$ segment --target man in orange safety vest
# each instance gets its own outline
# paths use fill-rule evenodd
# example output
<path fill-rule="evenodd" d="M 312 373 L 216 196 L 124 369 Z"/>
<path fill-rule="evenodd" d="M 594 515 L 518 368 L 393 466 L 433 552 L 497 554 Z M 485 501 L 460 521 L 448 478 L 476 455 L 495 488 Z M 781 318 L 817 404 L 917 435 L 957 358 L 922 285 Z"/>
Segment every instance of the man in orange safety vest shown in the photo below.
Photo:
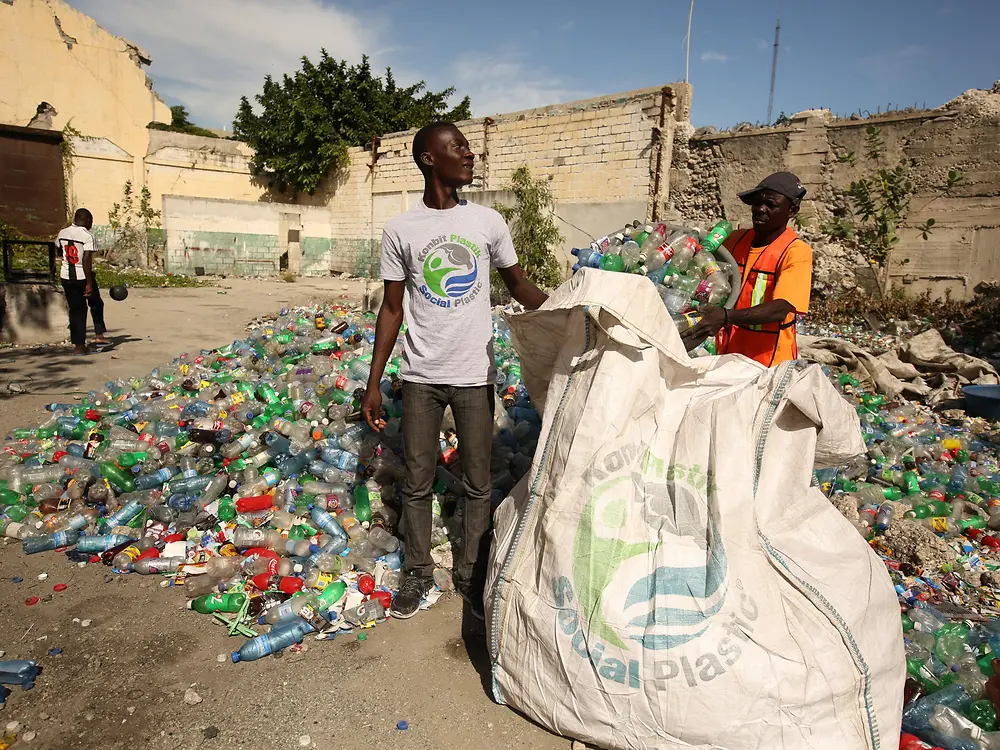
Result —
<path fill-rule="evenodd" d="M 796 316 L 807 313 L 810 299 L 812 268 L 812 250 L 787 224 L 797 214 L 806 191 L 797 177 L 790 172 L 778 172 L 765 178 L 757 187 L 739 194 L 740 199 L 752 208 L 752 229 L 735 231 L 723 243 L 738 263 L 741 273 L 741 283 L 735 308 L 729 310 L 714 306 L 702 306 L 702 318 L 681 336 L 690 349 L 708 336 L 715 335 L 718 354 L 740 353 L 768 367 L 798 358 L 795 329 Z"/>

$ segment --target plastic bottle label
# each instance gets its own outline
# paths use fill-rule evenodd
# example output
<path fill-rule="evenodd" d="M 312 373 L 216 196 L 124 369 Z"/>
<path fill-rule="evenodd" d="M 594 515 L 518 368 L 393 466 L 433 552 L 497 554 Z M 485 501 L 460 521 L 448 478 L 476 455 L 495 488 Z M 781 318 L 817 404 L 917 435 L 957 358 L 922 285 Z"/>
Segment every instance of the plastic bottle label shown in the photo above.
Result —
<path fill-rule="evenodd" d="M 945 533 L 948 529 L 948 519 L 943 517 L 935 517 L 931 519 L 932 528 L 936 532 Z"/>

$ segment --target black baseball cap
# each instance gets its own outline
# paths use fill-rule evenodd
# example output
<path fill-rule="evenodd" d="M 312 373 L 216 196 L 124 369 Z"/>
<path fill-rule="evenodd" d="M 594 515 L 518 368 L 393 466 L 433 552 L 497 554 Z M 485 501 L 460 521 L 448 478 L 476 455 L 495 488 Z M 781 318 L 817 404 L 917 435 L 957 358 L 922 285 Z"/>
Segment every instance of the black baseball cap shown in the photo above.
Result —
<path fill-rule="evenodd" d="M 769 189 L 786 197 L 794 204 L 798 203 L 803 199 L 807 192 L 796 175 L 789 172 L 777 172 L 770 175 L 763 180 L 754 189 L 738 193 L 738 197 L 746 204 L 752 204 L 754 197 L 764 189 Z"/>

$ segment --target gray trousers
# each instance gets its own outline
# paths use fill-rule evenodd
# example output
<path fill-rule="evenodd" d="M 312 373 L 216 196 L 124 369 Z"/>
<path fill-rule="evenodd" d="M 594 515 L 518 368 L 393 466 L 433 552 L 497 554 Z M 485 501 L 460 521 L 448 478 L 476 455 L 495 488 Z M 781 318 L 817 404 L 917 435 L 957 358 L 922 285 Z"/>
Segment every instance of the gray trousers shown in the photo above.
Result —
<path fill-rule="evenodd" d="M 491 480 L 490 465 L 493 426 L 494 398 L 492 386 L 463 387 L 444 385 L 430 385 L 404 382 L 402 392 L 404 417 L 402 426 L 406 468 L 402 494 L 406 572 L 422 576 L 431 576 L 435 567 L 429 550 L 432 525 L 432 493 L 440 448 L 439 436 L 445 408 L 451 406 L 457 432 L 466 493 L 461 546 L 453 551 L 455 584 L 481 589 L 484 584 L 490 544 L 490 519 Z"/>

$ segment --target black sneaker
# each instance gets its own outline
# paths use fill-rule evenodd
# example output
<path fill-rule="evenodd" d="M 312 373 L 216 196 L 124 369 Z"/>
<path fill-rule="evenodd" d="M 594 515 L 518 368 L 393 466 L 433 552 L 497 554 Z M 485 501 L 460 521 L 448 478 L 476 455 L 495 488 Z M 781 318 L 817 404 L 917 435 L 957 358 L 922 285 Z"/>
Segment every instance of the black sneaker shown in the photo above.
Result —
<path fill-rule="evenodd" d="M 390 616 L 400 619 L 407 619 L 413 616 L 419 609 L 422 600 L 433 587 L 434 583 L 432 578 L 409 574 L 404 579 L 392 601 L 389 611 Z"/>
<path fill-rule="evenodd" d="M 481 621 L 485 620 L 483 593 L 484 587 L 466 583 L 460 579 L 454 579 L 455 586 L 455 590 L 469 606 L 471 614 L 477 619 Z"/>

